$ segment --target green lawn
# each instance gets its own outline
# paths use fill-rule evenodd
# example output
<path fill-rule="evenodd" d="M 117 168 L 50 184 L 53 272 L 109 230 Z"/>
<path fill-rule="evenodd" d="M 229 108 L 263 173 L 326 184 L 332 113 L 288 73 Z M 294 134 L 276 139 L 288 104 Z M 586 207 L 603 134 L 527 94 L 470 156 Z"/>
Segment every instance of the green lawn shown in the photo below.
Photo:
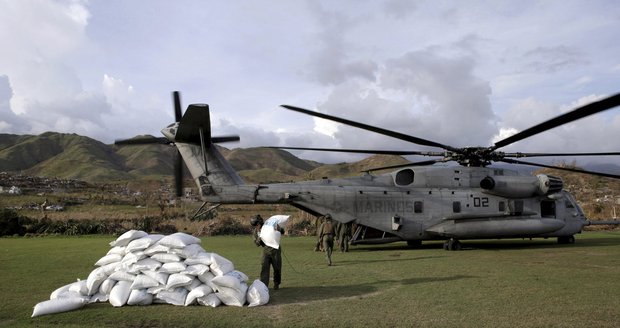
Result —
<path fill-rule="evenodd" d="M 349 253 L 334 253 L 335 266 L 329 267 L 325 264 L 324 253 L 313 252 L 314 237 L 283 237 L 284 260 L 282 289 L 272 292 L 269 305 L 253 308 L 156 305 L 114 308 L 109 303 L 91 304 L 76 311 L 30 318 L 34 304 L 48 299 L 52 290 L 78 279 L 85 279 L 94 268 L 93 264 L 107 252 L 112 236 L 23 238 L 0 238 L 0 326 L 181 327 L 213 326 L 231 327 L 266 326 L 395 327 L 620 327 L 620 232 L 587 232 L 578 236 L 575 245 L 557 245 L 554 240 L 463 241 L 464 250 L 457 252 L 444 251 L 439 243 L 425 243 L 421 249 L 408 249 L 404 243 L 367 247 L 354 246 Z M 254 246 L 250 236 L 210 237 L 201 239 L 203 248 L 226 257 L 253 280 L 258 277 L 260 250 Z"/>

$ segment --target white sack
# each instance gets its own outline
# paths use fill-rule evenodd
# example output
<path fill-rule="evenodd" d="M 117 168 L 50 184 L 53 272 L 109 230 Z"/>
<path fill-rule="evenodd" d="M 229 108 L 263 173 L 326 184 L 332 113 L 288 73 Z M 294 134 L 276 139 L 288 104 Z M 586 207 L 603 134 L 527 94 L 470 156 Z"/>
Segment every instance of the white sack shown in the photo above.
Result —
<path fill-rule="evenodd" d="M 88 303 L 107 302 L 108 302 L 109 298 L 109 296 L 110 295 L 99 292 L 98 292 L 92 296 L 88 302 Z"/>
<path fill-rule="evenodd" d="M 250 307 L 258 306 L 266 304 L 269 302 L 269 293 L 268 288 L 263 282 L 258 279 L 256 279 L 248 289 L 246 297 Z"/>
<path fill-rule="evenodd" d="M 135 252 L 127 253 L 121 260 L 121 265 L 125 267 L 126 268 L 142 259 L 146 258 L 146 255 L 141 251 L 137 251 Z"/>
<path fill-rule="evenodd" d="M 184 258 L 192 258 L 197 256 L 202 253 L 206 253 L 202 246 L 198 244 L 191 244 L 187 246 L 182 248 L 171 248 L 170 251 L 171 253 L 176 254 Z"/>
<path fill-rule="evenodd" d="M 148 270 L 141 272 L 144 274 L 156 280 L 159 284 L 164 285 L 166 285 L 169 275 L 168 273 L 161 272 L 157 271 Z"/>
<path fill-rule="evenodd" d="M 176 274 L 171 274 L 168 279 L 166 286 L 166 289 L 171 290 L 172 290 L 178 287 L 183 287 L 191 284 L 194 279 L 194 277 L 189 275 L 178 273 L 174 273 Z"/>
<path fill-rule="evenodd" d="M 188 265 L 203 264 L 209 266 L 212 264 L 212 255 L 211 253 L 203 252 L 204 253 L 199 253 L 194 256 L 188 258 L 183 262 Z"/>
<path fill-rule="evenodd" d="M 95 266 L 104 266 L 104 265 L 112 263 L 122 261 L 120 260 L 124 257 L 120 254 L 108 254 L 98 260 L 95 264 Z"/>
<path fill-rule="evenodd" d="M 180 262 L 171 262 L 167 263 L 164 263 L 160 269 L 160 272 L 172 274 L 173 273 L 178 273 L 185 270 L 186 269 L 186 265 L 184 263 Z"/>
<path fill-rule="evenodd" d="M 152 304 L 153 300 L 153 295 L 148 293 L 146 289 L 135 289 L 133 290 L 132 290 L 129 296 L 127 301 L 127 305 L 148 305 Z"/>
<path fill-rule="evenodd" d="M 265 221 L 264 225 L 267 225 L 271 226 L 275 228 L 275 225 L 278 225 L 283 228 L 286 225 L 290 215 L 274 215 Z"/>
<path fill-rule="evenodd" d="M 231 276 L 236 278 L 241 282 L 247 282 L 249 278 L 248 279 L 247 275 L 242 272 L 237 270 L 233 270 L 225 274 L 225 276 Z"/>
<path fill-rule="evenodd" d="M 219 290 L 215 294 L 223 303 L 229 306 L 236 306 L 240 307 L 244 305 L 246 301 L 246 295 L 248 287 L 245 283 L 242 283 L 240 291 L 232 288 L 223 287 L 219 287 Z"/>
<path fill-rule="evenodd" d="M 116 271 L 112 273 L 108 278 L 118 281 L 122 281 L 133 282 L 133 279 L 134 281 L 136 275 L 123 271 Z"/>
<path fill-rule="evenodd" d="M 99 293 L 109 295 L 112 289 L 117 282 L 118 281 L 108 278 L 107 279 L 103 281 L 101 285 L 100 284 Z"/>
<path fill-rule="evenodd" d="M 118 269 L 120 265 L 120 262 L 113 262 L 115 263 L 110 263 L 100 267 L 106 275 L 110 275 Z"/>
<path fill-rule="evenodd" d="M 156 295 L 160 292 L 166 290 L 166 286 L 164 285 L 159 285 L 157 286 L 148 288 L 147 291 L 149 294 Z M 166 303 L 164 302 L 157 302 L 156 298 L 152 301 L 155 303 Z"/>
<path fill-rule="evenodd" d="M 148 235 L 146 232 L 137 230 L 131 230 L 126 232 L 120 236 L 114 241 L 110 242 L 110 246 L 127 246 L 132 240 L 144 237 Z"/>
<path fill-rule="evenodd" d="M 159 244 L 173 248 L 182 248 L 192 244 L 197 244 L 201 242 L 200 239 L 188 234 L 179 232 L 166 236 L 159 240 Z"/>
<path fill-rule="evenodd" d="M 123 246 L 114 246 L 108 251 L 106 255 L 117 254 L 123 256 L 126 254 L 125 249 L 127 247 Z"/>
<path fill-rule="evenodd" d="M 196 302 L 197 299 L 205 296 L 211 293 L 213 293 L 213 289 L 205 284 L 203 284 L 199 286 L 190 291 L 187 296 L 184 305 L 187 306 L 191 305 Z"/>
<path fill-rule="evenodd" d="M 51 293 L 50 298 L 50 299 L 54 299 L 58 298 L 60 294 L 64 293 L 69 291 L 72 286 L 81 284 L 80 283 L 80 281 L 77 281 L 63 286 L 58 288 Z"/>
<path fill-rule="evenodd" d="M 189 285 L 184 286 L 187 290 L 191 292 L 194 289 L 203 284 L 197 277 L 194 277 L 192 281 Z"/>
<path fill-rule="evenodd" d="M 41 316 L 42 315 L 58 313 L 70 311 L 78 309 L 82 307 L 88 302 L 83 299 L 75 297 L 77 298 L 58 298 L 45 301 L 39 303 L 35 305 L 32 316 L 31 317 Z"/>
<path fill-rule="evenodd" d="M 153 278 L 145 274 L 141 274 L 137 275 L 132 284 L 130 288 L 133 290 L 150 288 L 159 285 L 159 282 Z"/>
<path fill-rule="evenodd" d="M 167 253 L 170 249 L 169 247 L 162 245 L 161 245 L 157 243 L 149 247 L 143 251 L 144 254 L 148 256 L 152 256 L 153 254 L 160 253 Z"/>
<path fill-rule="evenodd" d="M 110 304 L 115 307 L 120 307 L 126 304 L 129 297 L 131 291 L 130 286 L 131 288 L 131 282 L 125 281 L 119 281 L 112 289 L 110 293 L 109 300 Z"/>
<path fill-rule="evenodd" d="M 215 293 L 211 293 L 207 295 L 199 298 L 197 298 L 198 305 L 199 304 L 205 306 L 217 307 L 221 305 L 222 303 Z"/>
<path fill-rule="evenodd" d="M 242 288 L 241 286 L 242 282 L 238 279 L 232 276 L 228 276 L 224 275 L 226 276 L 218 276 L 214 278 L 211 280 L 211 284 L 212 284 L 218 287 L 217 289 L 218 291 L 221 287 L 225 287 L 234 289 L 238 291 Z"/>
<path fill-rule="evenodd" d="M 143 250 L 153 245 L 165 236 L 157 234 L 151 234 L 144 237 L 137 239 L 132 240 L 126 247 L 126 252 L 128 253 L 129 252 Z"/>
<path fill-rule="evenodd" d="M 206 273 L 197 276 L 197 277 L 200 281 L 204 283 L 209 284 L 211 283 L 211 280 L 216 276 L 211 272 L 204 272 Z"/>
<path fill-rule="evenodd" d="M 78 278 L 78 281 L 70 286 L 69 289 L 69 290 L 79 294 L 82 295 L 86 295 L 88 294 L 87 281 L 85 280 L 79 280 Z"/>
<path fill-rule="evenodd" d="M 156 253 L 151 256 L 151 259 L 158 261 L 162 263 L 178 262 L 182 260 L 181 259 L 180 256 L 176 254 L 166 253 Z"/>
<path fill-rule="evenodd" d="M 202 264 L 194 264 L 196 265 L 191 265 L 187 266 L 185 270 L 181 272 L 187 274 L 197 276 L 204 274 L 204 273 L 209 271 L 209 266 Z"/>
<path fill-rule="evenodd" d="M 263 225 L 259 234 L 260 239 L 262 240 L 264 244 L 270 247 L 277 249 L 280 247 L 281 234 L 280 231 L 276 230 L 276 225 L 283 227 L 286 223 L 289 217 L 288 215 L 274 215 L 267 220 Z"/>
<path fill-rule="evenodd" d="M 217 276 L 221 276 L 233 270 L 234 270 L 234 265 L 232 262 L 225 258 L 215 253 L 212 253 L 212 262 L 210 266 L 210 270 Z"/>
<path fill-rule="evenodd" d="M 160 301 L 170 304 L 178 306 L 184 306 L 186 298 L 188 291 L 184 288 L 177 288 L 173 290 L 163 290 L 156 294 L 155 293 L 154 299 Z"/>
<path fill-rule="evenodd" d="M 129 269 L 132 271 L 139 271 L 156 270 L 163 265 L 162 264 L 162 263 L 158 261 L 151 258 L 145 258 L 141 260 L 140 260 L 133 264 L 131 268 Z"/>
<path fill-rule="evenodd" d="M 100 267 L 92 271 L 91 272 L 88 277 L 87 280 L 86 287 L 87 285 L 87 295 L 93 296 L 99 289 L 101 284 L 108 278 L 108 276 L 105 272 L 104 268 Z"/>

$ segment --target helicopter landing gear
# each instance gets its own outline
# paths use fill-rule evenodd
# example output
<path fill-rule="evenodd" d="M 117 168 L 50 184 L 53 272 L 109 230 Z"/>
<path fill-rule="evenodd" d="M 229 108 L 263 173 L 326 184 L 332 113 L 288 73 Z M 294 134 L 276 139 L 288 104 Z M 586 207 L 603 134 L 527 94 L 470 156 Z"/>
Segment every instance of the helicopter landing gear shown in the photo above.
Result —
<path fill-rule="evenodd" d="M 444 250 L 450 250 L 452 251 L 461 250 L 461 244 L 459 240 L 453 238 L 449 238 L 451 239 L 444 241 L 444 242 L 443 246 Z"/>
<path fill-rule="evenodd" d="M 561 236 L 557 238 L 558 242 L 558 244 L 574 244 L 575 242 L 575 240 L 574 236 L 570 235 L 572 236 Z"/>
<path fill-rule="evenodd" d="M 408 240 L 407 243 L 408 246 L 412 248 L 420 248 L 422 244 L 422 241 L 420 240 Z"/>

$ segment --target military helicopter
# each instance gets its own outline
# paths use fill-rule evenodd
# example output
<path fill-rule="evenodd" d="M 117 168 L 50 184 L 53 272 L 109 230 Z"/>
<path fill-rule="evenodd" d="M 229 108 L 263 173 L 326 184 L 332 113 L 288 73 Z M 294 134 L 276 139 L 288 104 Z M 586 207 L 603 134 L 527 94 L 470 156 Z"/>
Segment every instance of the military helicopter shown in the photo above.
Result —
<path fill-rule="evenodd" d="M 368 170 L 358 177 L 269 184 L 246 184 L 216 148 L 215 143 L 238 141 L 238 136 L 212 137 L 211 132 L 209 106 L 205 104 L 191 104 L 182 114 L 179 93 L 173 92 L 174 107 L 176 121 L 162 130 L 163 138 L 119 140 L 115 144 L 174 143 L 193 178 L 205 203 L 215 204 L 209 210 L 221 204 L 287 204 L 316 216 L 331 214 L 332 218 L 342 223 L 355 223 L 356 227 L 350 244 L 373 244 L 405 241 L 411 246 L 419 246 L 425 240 L 444 240 L 444 250 L 461 250 L 461 240 L 477 239 L 526 238 L 556 238 L 559 244 L 573 244 L 576 235 L 589 224 L 611 224 L 616 222 L 593 222 L 588 220 L 573 196 L 563 189 L 562 178 L 543 174 L 525 175 L 516 170 L 489 166 L 495 162 L 529 165 L 620 179 L 618 175 L 522 161 L 516 158 L 558 156 L 615 156 L 620 152 L 586 153 L 542 153 L 502 152 L 498 149 L 545 131 L 620 105 L 620 94 L 580 107 L 499 141 L 488 147 L 470 147 L 458 148 L 417 137 L 289 105 L 281 105 L 286 109 L 348 125 L 419 145 L 437 148 L 441 151 L 406 151 L 284 147 L 271 148 L 377 154 L 416 155 L 435 157 L 430 160 Z M 181 157 L 177 157 L 175 173 L 178 195 L 181 188 Z M 457 162 L 459 166 L 432 166 L 434 163 Z M 372 171 L 392 169 L 390 173 L 374 175 Z"/>

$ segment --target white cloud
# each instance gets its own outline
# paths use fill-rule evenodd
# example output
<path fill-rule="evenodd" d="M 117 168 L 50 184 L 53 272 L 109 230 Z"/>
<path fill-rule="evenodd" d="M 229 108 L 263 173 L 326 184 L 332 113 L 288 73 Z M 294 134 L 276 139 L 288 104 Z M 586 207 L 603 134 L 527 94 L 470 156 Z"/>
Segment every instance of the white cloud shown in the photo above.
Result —
<path fill-rule="evenodd" d="M 241 135 L 242 143 L 224 146 L 282 145 L 324 147 L 415 149 L 420 147 L 378 134 L 304 116 L 277 107 L 283 103 L 314 108 L 322 112 L 456 146 L 486 146 L 509 131 L 522 130 L 592 99 L 587 96 L 618 93 L 620 46 L 616 40 L 620 25 L 610 3 L 566 0 L 560 3 L 546 1 L 482 3 L 390 1 L 378 2 L 297 2 L 278 0 L 270 7 L 250 1 L 220 2 L 186 1 L 182 7 L 167 1 L 135 2 L 91 2 L 74 0 L 0 1 L 0 43 L 7 45 L 0 54 L 0 132 L 35 133 L 51 130 L 84 134 L 107 142 L 146 133 L 155 135 L 173 119 L 169 92 L 183 90 L 184 104 L 203 102 L 211 104 L 214 130 Z M 603 137 L 616 135 L 618 111 L 610 112 L 550 131 L 507 147 L 544 150 L 572 147 L 620 149 L 617 139 Z M 314 159 L 337 161 L 350 156 L 303 152 Z"/>
<path fill-rule="evenodd" d="M 334 138 L 336 133 L 337 133 L 339 124 L 335 122 L 319 118 L 313 118 L 314 123 L 314 127 L 313 131 Z"/>

